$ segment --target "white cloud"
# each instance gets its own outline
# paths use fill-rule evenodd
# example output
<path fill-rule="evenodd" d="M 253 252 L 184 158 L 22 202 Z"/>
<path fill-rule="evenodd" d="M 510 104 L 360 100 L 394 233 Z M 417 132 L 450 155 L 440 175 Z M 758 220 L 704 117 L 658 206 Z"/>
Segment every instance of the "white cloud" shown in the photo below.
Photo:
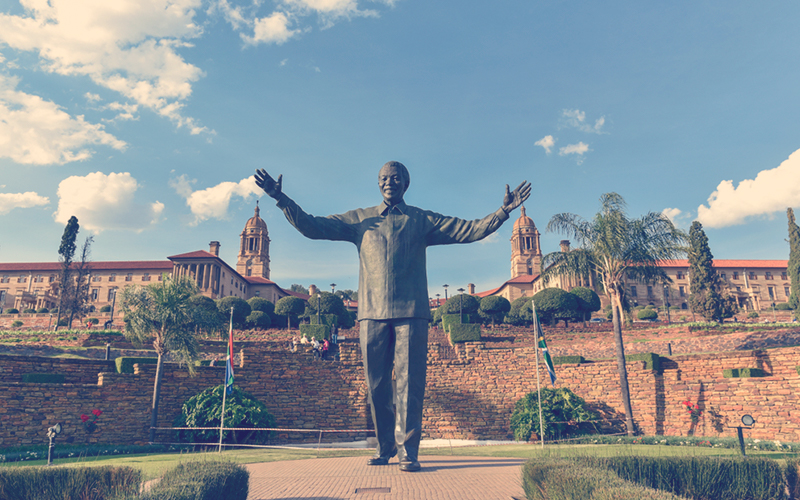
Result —
<path fill-rule="evenodd" d="M 117 115 L 111 120 L 107 120 L 105 121 L 123 120 L 138 120 L 138 118 L 135 114 L 138 110 L 138 105 L 134 104 L 127 104 L 116 102 L 111 102 L 102 108 L 117 112 Z"/>
<path fill-rule="evenodd" d="M 586 113 L 577 109 L 571 110 L 564 109 L 562 113 L 561 126 L 575 128 L 583 132 L 601 134 L 603 133 L 602 128 L 605 122 L 605 118 L 601 117 L 595 121 L 594 126 L 586 122 Z"/>
<path fill-rule="evenodd" d="M 9 212 L 15 208 L 27 208 L 49 204 L 49 198 L 41 196 L 34 192 L 26 192 L 24 193 L 0 193 L 0 215 L 3 215 Z"/>
<path fill-rule="evenodd" d="M 743 179 L 735 188 L 732 180 L 722 180 L 708 199 L 708 206 L 702 205 L 698 206 L 698 219 L 705 227 L 718 228 L 744 223 L 747 218 L 757 216 L 770 216 L 777 212 L 785 211 L 787 207 L 796 207 L 800 205 L 800 150 L 796 150 L 777 167 L 759 172 L 755 179 Z"/>
<path fill-rule="evenodd" d="M 184 61 L 176 50 L 188 46 L 185 40 L 202 35 L 202 29 L 194 23 L 195 9 L 201 5 L 201 0 L 38 0 L 20 0 L 25 12 L 21 15 L 0 14 L 0 41 L 16 50 L 37 52 L 44 70 L 64 75 L 87 76 L 97 84 L 120 93 L 126 98 L 172 120 L 178 127 L 188 127 L 193 134 L 208 130 L 193 119 L 182 115 L 183 102 L 191 95 L 191 84 L 203 75 L 200 69 Z"/>
<path fill-rule="evenodd" d="M 299 33 L 299 30 L 293 30 L 289 29 L 290 21 L 286 14 L 279 12 L 275 12 L 271 15 L 263 18 L 256 18 L 253 22 L 253 36 L 251 37 L 242 33 L 241 36 L 246 43 L 253 45 L 260 43 L 274 43 L 280 45 L 295 35 Z"/>
<path fill-rule="evenodd" d="M 677 218 L 681 217 L 683 213 L 680 209 L 674 208 L 665 208 L 662 212 L 662 214 L 675 224 Z"/>
<path fill-rule="evenodd" d="M 93 152 L 88 146 L 99 144 L 109 146 L 118 150 L 125 150 L 126 143 L 107 133 L 102 125 L 87 123 L 82 115 L 73 118 L 54 103 L 33 95 L 16 90 L 17 80 L 13 78 L 7 78 L 0 74 L 0 142 L 0 157 L 6 157 L 18 163 L 35 165 L 62 164 L 74 161 L 84 160 L 92 156 Z"/>
<path fill-rule="evenodd" d="M 115 229 L 141 231 L 158 221 L 165 205 L 159 202 L 141 202 L 134 197 L 139 186 L 138 182 L 128 173 L 111 173 L 107 175 L 99 171 L 85 176 L 71 176 L 60 182 L 57 193 L 59 198 L 58 208 L 54 215 L 55 222 L 66 223 L 73 214 L 78 218 L 81 227 L 96 233 Z"/>
<path fill-rule="evenodd" d="M 555 143 L 555 141 L 552 135 L 548 135 L 537 141 L 533 144 L 540 146 L 544 148 L 547 154 L 551 154 L 551 150 Z"/>
<path fill-rule="evenodd" d="M 260 196 L 263 191 L 256 185 L 253 177 L 248 177 L 238 182 L 223 182 L 215 186 L 193 192 L 192 186 L 196 181 L 188 179 L 184 174 L 173 180 L 169 183 L 179 195 L 186 198 L 186 202 L 195 218 L 193 225 L 208 219 L 226 219 L 228 215 L 228 208 L 233 195 L 247 199 L 252 195 Z"/>
<path fill-rule="evenodd" d="M 575 144 L 571 144 L 563 147 L 559 149 L 559 155 L 563 156 L 573 154 L 582 155 L 589 150 L 589 146 L 582 142 Z"/>
<path fill-rule="evenodd" d="M 97 94 L 86 92 L 84 96 L 88 102 L 98 102 L 102 100 L 102 98 Z"/>

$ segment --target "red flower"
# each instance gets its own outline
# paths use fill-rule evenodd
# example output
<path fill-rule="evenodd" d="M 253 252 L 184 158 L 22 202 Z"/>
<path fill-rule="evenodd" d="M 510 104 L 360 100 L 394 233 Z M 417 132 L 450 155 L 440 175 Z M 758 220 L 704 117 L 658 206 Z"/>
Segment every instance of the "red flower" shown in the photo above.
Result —
<path fill-rule="evenodd" d="M 86 422 L 90 417 L 84 414 L 82 414 L 81 417 L 80 417 L 83 422 Z"/>
<path fill-rule="evenodd" d="M 99 417 L 102 413 L 102 411 L 98 409 L 94 409 L 91 413 L 97 417 Z"/>

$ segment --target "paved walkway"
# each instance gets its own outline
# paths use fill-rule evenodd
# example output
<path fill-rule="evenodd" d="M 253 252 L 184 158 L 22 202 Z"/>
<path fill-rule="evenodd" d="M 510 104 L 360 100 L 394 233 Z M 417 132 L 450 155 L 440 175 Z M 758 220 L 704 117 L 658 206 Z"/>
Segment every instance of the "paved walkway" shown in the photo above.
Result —
<path fill-rule="evenodd" d="M 423 456 L 421 460 L 422 470 L 416 473 L 400 472 L 397 459 L 393 459 L 388 466 L 366 466 L 367 457 L 328 458 L 252 464 L 246 466 L 250 473 L 250 486 L 248 500 L 388 500 L 392 499 L 415 500 L 525 500 L 521 484 L 521 469 L 524 459 L 451 456 Z"/>

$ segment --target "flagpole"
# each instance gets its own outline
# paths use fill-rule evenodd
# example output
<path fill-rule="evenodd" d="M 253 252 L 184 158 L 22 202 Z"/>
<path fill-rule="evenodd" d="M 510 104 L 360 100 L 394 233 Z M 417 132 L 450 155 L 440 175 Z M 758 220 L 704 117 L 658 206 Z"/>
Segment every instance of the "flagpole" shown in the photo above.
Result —
<path fill-rule="evenodd" d="M 220 424 L 218 453 L 221 453 L 222 449 L 224 418 L 226 402 L 228 375 L 228 363 L 232 363 L 232 353 L 230 348 L 230 344 L 232 333 L 233 312 L 235 308 L 231 307 L 230 323 L 229 330 L 229 341 L 227 349 L 229 361 L 226 364 L 225 377 L 225 381 L 223 385 L 223 394 L 221 418 Z"/>
<path fill-rule="evenodd" d="M 541 445 L 544 449 L 544 428 L 542 411 L 541 396 L 540 378 L 538 365 L 539 349 L 539 335 L 540 327 L 538 323 L 538 316 L 535 309 L 535 305 L 532 299 L 531 304 L 533 313 L 535 337 L 535 367 L 537 382 L 538 403 L 539 409 L 540 433 Z"/>

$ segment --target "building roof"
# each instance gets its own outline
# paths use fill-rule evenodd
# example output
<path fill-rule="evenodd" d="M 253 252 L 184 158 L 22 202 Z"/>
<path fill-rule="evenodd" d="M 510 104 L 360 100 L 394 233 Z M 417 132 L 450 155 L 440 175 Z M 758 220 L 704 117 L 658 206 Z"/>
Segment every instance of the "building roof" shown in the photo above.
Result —
<path fill-rule="evenodd" d="M 89 263 L 89 268 L 92 270 L 143 270 L 149 269 L 171 270 L 173 266 L 172 262 L 168 261 L 94 261 Z M 61 263 L 57 262 L 47 262 L 43 263 L 0 263 L 0 272 L 34 272 L 38 271 L 45 272 L 57 272 L 61 270 Z"/>
<path fill-rule="evenodd" d="M 262 277 L 256 276 L 242 276 L 249 284 L 254 285 L 277 285 L 276 283 L 268 279 Z"/>
<path fill-rule="evenodd" d="M 191 252 L 176 255 L 167 257 L 171 260 L 181 259 L 185 259 L 208 258 L 219 259 L 219 257 L 207 251 L 203 250 L 199 250 Z"/>
<path fill-rule="evenodd" d="M 788 264 L 788 260 L 755 260 L 733 259 L 713 259 L 713 267 L 718 268 L 787 268 Z M 664 261 L 659 264 L 659 267 L 670 268 L 688 268 L 689 264 L 687 259 L 675 259 L 677 260 Z"/>
<path fill-rule="evenodd" d="M 534 274 L 530 275 L 521 275 L 511 279 L 505 283 L 533 283 L 539 278 L 540 274 Z"/>
<path fill-rule="evenodd" d="M 283 289 L 284 292 L 291 296 L 299 298 L 304 300 L 308 300 L 311 296 L 311 295 L 297 292 L 287 289 Z"/>
<path fill-rule="evenodd" d="M 260 210 L 258 204 L 258 200 L 254 212 L 254 216 L 249 219 L 248 220 L 245 225 L 245 230 L 250 228 L 254 228 L 263 229 L 266 233 L 267 229 L 267 225 L 260 217 Z"/>
<path fill-rule="evenodd" d="M 521 205 L 521 213 L 519 218 L 515 222 L 513 228 L 516 229 L 523 226 L 528 227 L 533 227 L 535 230 L 535 225 L 532 219 L 526 215 L 525 207 Z"/>
<path fill-rule="evenodd" d="M 482 298 L 485 297 L 489 296 L 500 290 L 502 288 L 502 284 L 501 286 L 487 291 L 481 292 L 474 294 L 474 296 Z"/>

